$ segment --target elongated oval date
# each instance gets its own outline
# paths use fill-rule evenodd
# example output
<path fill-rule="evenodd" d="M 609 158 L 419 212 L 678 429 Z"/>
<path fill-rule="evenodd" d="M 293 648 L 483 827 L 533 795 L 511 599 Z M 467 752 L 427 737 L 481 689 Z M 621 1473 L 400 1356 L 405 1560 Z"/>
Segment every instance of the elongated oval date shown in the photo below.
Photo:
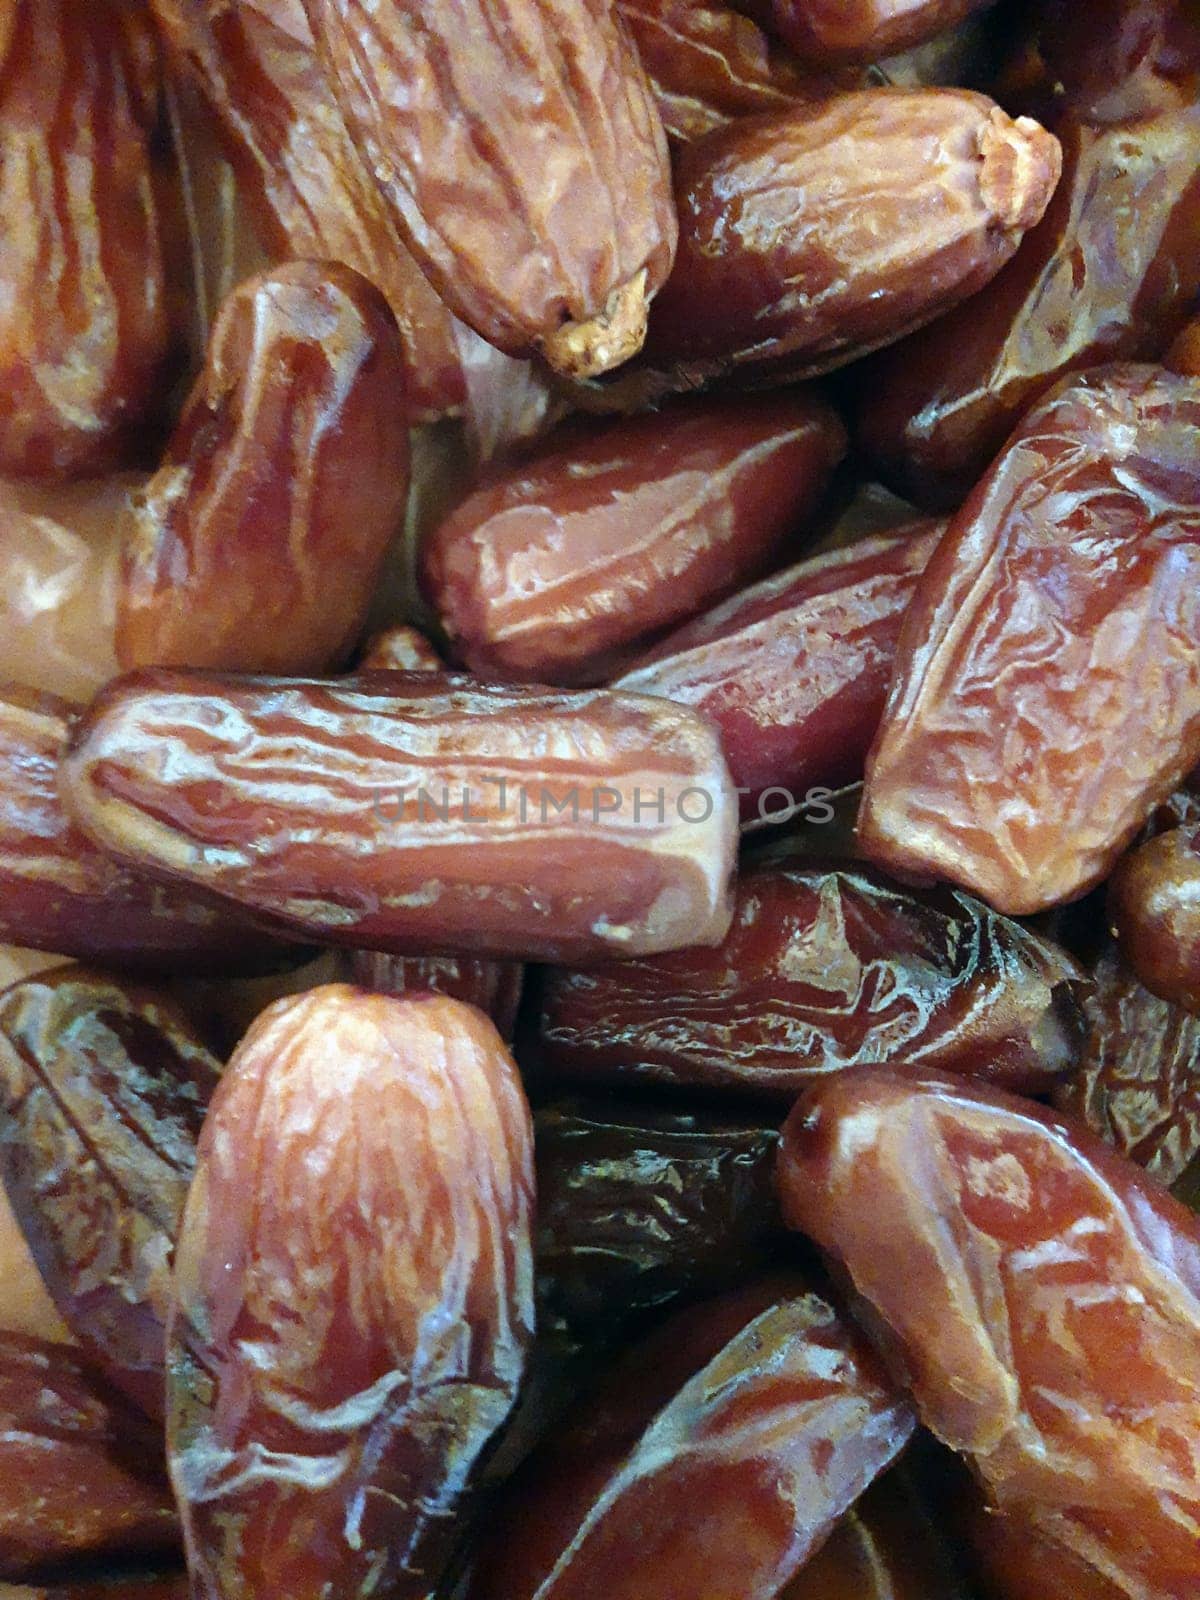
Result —
<path fill-rule="evenodd" d="M 158 109 L 157 63 L 152 29 L 137 9 L 114 0 L 13 0 L 0 40 L 0 209 L 8 220 L 0 276 L 0 471 L 17 476 L 61 478 L 108 470 L 135 455 L 166 371 L 169 341 L 159 209 L 151 146 Z"/>
<path fill-rule="evenodd" d="M 72 1331 L 106 1377 L 153 1418 L 163 1415 L 165 1328 L 170 1305 L 172 1250 L 194 1168 L 196 1141 L 221 1067 L 172 1006 L 152 992 L 83 968 L 65 967 L 19 982 L 0 995 L 0 1176 L 49 1290 Z"/>
<path fill-rule="evenodd" d="M 815 510 L 847 443 L 839 419 L 824 402 L 801 394 L 747 401 L 691 401 L 648 416 L 604 424 L 585 433 L 572 426 L 529 461 L 492 480 L 467 498 L 436 531 L 423 554 L 424 590 L 461 659 L 480 676 L 569 685 L 599 683 L 626 663 L 642 644 L 761 572 L 775 553 Z"/>
<path fill-rule="evenodd" d="M 1075 1123 L 1025 1101 L 936 1074 L 910 1081 L 874 1069 L 827 1081 L 799 1103 L 786 1126 L 779 1173 L 787 1219 L 835 1258 L 872 1311 L 927 1425 L 969 1459 L 995 1504 L 1029 1518 L 1040 1535 L 1093 1567 L 1123 1594 L 1184 1600 L 1200 1581 L 1200 1469 L 1196 1447 L 1200 1408 L 1200 1229 L 1189 1213 L 1136 1168 Z"/>
<path fill-rule="evenodd" d="M 104 692 L 75 729 L 63 770 L 63 795 L 75 819 L 115 857 L 208 890 L 320 941 L 406 953 L 593 960 L 720 941 L 729 926 L 737 808 L 715 733 L 692 713 L 657 700 L 602 691 L 577 695 L 490 686 L 454 676 L 382 672 L 338 682 L 242 679 L 160 671 L 129 675 Z"/>
<path fill-rule="evenodd" d="M 324 671 L 343 662 L 360 635 L 388 548 L 403 524 L 408 488 L 408 429 L 398 398 L 404 383 L 404 359 L 394 319 L 380 293 L 349 267 L 304 261 L 275 269 L 237 288 L 215 323 L 207 359 L 157 473 L 135 500 L 126 527 L 116 644 L 121 665 L 187 665 L 250 672 Z"/>
<path fill-rule="evenodd" d="M 917 524 L 894 536 L 871 538 L 800 563 L 751 587 L 673 633 L 614 684 L 631 692 L 658 695 L 694 709 L 718 727 L 730 772 L 740 793 L 742 821 L 754 821 L 772 794 L 799 797 L 816 784 L 840 785 L 859 777 L 883 711 L 901 624 L 918 578 L 944 530 L 944 523 Z"/>
<path fill-rule="evenodd" d="M 0 685 L 0 936 L 64 955 L 135 967 L 231 969 L 281 954 L 271 940 L 214 900 L 157 883 L 117 867 L 64 813 L 58 791 L 60 759 L 78 707 L 57 697 L 10 685 Z"/>
<path fill-rule="evenodd" d="M 780 1222 L 772 1185 L 779 1130 L 766 1119 L 755 1122 L 604 1100 L 580 1100 L 544 1106 L 535 1117 L 538 1205 L 537 1247 L 539 1326 L 560 1328 L 584 1343 L 611 1339 L 638 1317 L 690 1295 L 711 1294 L 764 1268 L 779 1240 Z"/>
<path fill-rule="evenodd" d="M 445 665 L 437 650 L 427 636 L 417 629 L 409 626 L 398 626 L 381 631 L 368 641 L 359 664 L 359 670 L 438 671 Z"/>
<path fill-rule="evenodd" d="M 1104 878 L 1148 811 L 1171 791 L 1200 755 L 1200 616 L 1194 600 L 1200 575 L 1200 390 L 1189 380 L 1152 367 L 1116 366 L 1066 381 L 1031 412 L 956 517 L 920 579 L 903 625 L 889 701 L 869 762 L 859 835 L 864 853 L 895 871 L 959 882 L 1009 913 L 1033 912 L 1074 897 Z M 1155 715 L 1145 715 L 1143 680 L 1128 668 L 1133 660 L 1151 663 Z"/>
<path fill-rule="evenodd" d="M 867 867 L 820 863 L 752 869 L 740 877 L 732 930 L 720 948 L 551 975 L 545 997 L 541 1036 L 549 1067 L 575 1079 L 655 1082 L 762 1094 L 789 1102 L 812 1079 L 886 1060 L 911 1073 L 931 1064 L 1025 1088 L 1044 1088 L 1072 1068 L 1078 1053 L 1083 973 L 1065 953 L 957 891 L 910 892 Z"/>
<path fill-rule="evenodd" d="M 674 164 L 681 237 L 675 267 L 653 309 L 645 362 L 690 383 L 731 372 L 776 383 L 833 369 L 916 328 L 983 287 L 1014 253 L 1024 233 L 1040 219 L 1059 178 L 1058 141 L 1029 119 L 1012 120 L 985 96 L 964 91 L 879 89 L 837 96 L 818 107 L 746 119 L 683 147 Z"/>
<path fill-rule="evenodd" d="M 514 355 L 541 352 L 553 367 L 572 376 L 595 376 L 636 353 L 644 337 L 647 304 L 670 270 L 676 237 L 665 136 L 641 65 L 611 6 L 598 0 L 545 0 L 537 5 L 506 5 L 500 15 L 479 0 L 392 0 L 385 8 L 357 0 L 303 0 L 332 88 L 416 258 L 451 308 L 489 341 Z"/>
<path fill-rule="evenodd" d="M 391 955 L 385 952 L 364 950 L 349 952 L 346 958 L 347 976 L 353 983 L 377 993 L 401 995 L 431 991 L 471 1004 L 489 1016 L 504 1039 L 510 1043 L 514 1034 L 525 974 L 524 964 L 475 957 Z"/>
<path fill-rule="evenodd" d="M 161 1438 L 145 1418 L 102 1382 L 71 1347 L 5 1333 L 0 1338 L 0 1578 L 12 1579 L 60 1568 L 69 1561 L 110 1556 L 170 1555 L 178 1550 L 179 1530 L 163 1468 Z"/>
<path fill-rule="evenodd" d="M 435 1588 L 479 1456 L 505 1420 L 516 1396 L 532 1329 L 532 1131 L 516 1068 L 490 1022 L 471 1007 L 437 995 L 401 1000 L 334 985 L 273 1006 L 256 1022 L 229 1064 L 206 1121 L 176 1256 L 177 1308 L 170 1327 L 168 1444 L 172 1476 L 184 1521 L 194 1591 L 198 1597 L 285 1593 L 295 1600 L 387 1593 L 399 1600 L 421 1600 Z"/>
<path fill-rule="evenodd" d="M 1126 960 L 1149 990 L 1191 1012 L 1200 1012 L 1200 830 L 1194 825 L 1168 830 L 1140 845 L 1120 862 L 1110 881 L 1108 901 L 1110 915 Z"/>
<path fill-rule="evenodd" d="M 912 1412 L 887 1381 L 865 1341 L 821 1293 L 784 1281 L 686 1311 L 633 1350 L 582 1408 L 579 1421 L 532 1459 L 501 1511 L 503 1536 L 472 1592 L 482 1600 L 579 1600 L 602 1593 L 616 1600 L 638 1600 L 647 1595 L 738 1595 L 741 1600 L 766 1600 L 777 1595 L 863 1491 L 898 1454 L 914 1430 Z"/>

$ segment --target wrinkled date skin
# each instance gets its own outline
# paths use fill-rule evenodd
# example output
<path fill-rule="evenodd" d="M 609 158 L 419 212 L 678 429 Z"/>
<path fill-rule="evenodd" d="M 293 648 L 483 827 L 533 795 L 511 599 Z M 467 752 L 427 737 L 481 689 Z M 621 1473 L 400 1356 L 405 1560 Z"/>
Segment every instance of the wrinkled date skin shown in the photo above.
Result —
<path fill-rule="evenodd" d="M 216 902 L 162 885 L 115 866 L 65 815 L 58 793 L 60 758 L 78 708 L 65 700 L 16 686 L 0 686 L 0 937 L 61 955 L 137 967 L 230 969 L 270 956 L 273 942 Z"/>
<path fill-rule="evenodd" d="M 1155 802 L 1165 798 L 1200 756 L 1200 615 L 1194 603 L 1200 571 L 1200 388 L 1159 368 L 1118 365 L 1065 381 L 1027 417 L 950 526 L 920 580 L 902 628 L 889 703 L 870 757 L 858 836 L 863 852 L 895 872 L 957 881 L 1012 915 L 1038 911 L 1075 897 L 1104 878 Z M 1154 716 L 1146 716 L 1146 692 L 1153 695 Z"/>
<path fill-rule="evenodd" d="M 759 1093 L 788 1103 L 810 1080 L 890 1059 L 910 1072 L 934 1065 L 1025 1089 L 1045 1088 L 1073 1066 L 1079 1049 L 1082 972 L 1065 953 L 956 890 L 921 892 L 901 888 L 867 867 L 823 863 L 747 870 L 739 881 L 733 927 L 722 947 L 578 972 L 558 972 L 548 979 L 541 1035 L 549 1067 L 574 1079 L 653 1082 Z"/>
<path fill-rule="evenodd" d="M 477 1572 L 472 1600 L 648 1600 L 652 1596 L 736 1595 L 742 1600 L 775 1597 L 860 1494 L 898 1454 L 914 1430 L 912 1412 L 890 1386 L 866 1343 L 821 1294 L 786 1279 L 687 1310 L 634 1349 L 594 1394 L 580 1403 L 578 1420 L 531 1459 L 500 1507 L 499 1529 Z"/>
<path fill-rule="evenodd" d="M 1055 1094 L 1060 1108 L 1080 1115 L 1097 1134 L 1166 1184 L 1172 1183 L 1200 1150 L 1200 1019 L 1144 988 L 1113 950 L 1103 954 L 1093 974 L 1093 984 L 1083 1003 L 1087 1029 L 1079 1071 Z"/>
<path fill-rule="evenodd" d="M 431 991 L 474 1005 L 492 1020 L 505 1042 L 512 1042 L 525 974 L 524 963 L 489 960 L 484 958 L 401 956 L 366 950 L 346 953 L 347 974 L 351 982 L 377 993 L 400 995 Z"/>
<path fill-rule="evenodd" d="M 158 195 L 150 144 L 158 112 L 158 66 L 152 30 L 136 8 L 113 0 L 12 0 L 0 38 L 0 211 L 8 219 L 0 265 L 0 471 L 16 476 L 63 478 L 110 470 L 138 453 L 145 424 L 166 373 L 169 341 Z"/>
<path fill-rule="evenodd" d="M 184 1520 L 194 1594 L 207 1600 L 279 1593 L 296 1600 L 376 1594 L 419 1600 L 434 1590 L 476 1462 L 514 1404 L 532 1331 L 532 1129 L 516 1069 L 491 1024 L 472 1008 L 436 995 L 403 1001 L 332 985 L 272 1007 L 257 1021 L 229 1064 L 207 1119 L 176 1256 L 177 1309 L 170 1327 L 168 1444 L 172 1477 Z"/>
<path fill-rule="evenodd" d="M 983 9 L 992 0 L 848 0 L 760 0 L 748 9 L 767 9 L 775 28 L 797 54 L 809 60 L 830 65 L 848 61 L 871 62 L 909 49 L 958 24 L 974 11 Z"/>
<path fill-rule="evenodd" d="M 398 399 L 404 384 L 404 359 L 394 319 L 380 293 L 349 267 L 304 261 L 275 269 L 237 288 L 214 325 L 208 357 L 159 470 L 134 501 L 126 525 L 116 644 L 121 665 L 182 665 L 251 672 L 320 672 L 344 662 L 359 636 L 389 547 L 403 524 L 408 488 L 408 430 Z"/>
<path fill-rule="evenodd" d="M 714 1293 L 765 1264 L 782 1228 L 772 1186 L 779 1131 L 765 1120 L 758 1124 L 605 1100 L 575 1100 L 544 1107 L 535 1118 L 538 1207 L 537 1243 L 539 1328 L 559 1327 L 584 1343 L 614 1337 L 632 1320 L 690 1294 Z"/>
<path fill-rule="evenodd" d="M 715 733 L 692 713 L 659 700 L 600 691 L 575 695 L 488 686 L 456 676 L 379 672 L 336 683 L 299 679 L 257 680 L 160 671 L 128 675 L 103 693 L 75 729 L 62 771 L 63 794 L 76 819 L 115 856 L 196 885 L 324 942 L 422 955 L 445 953 L 586 961 L 720 941 L 728 929 L 737 827 L 736 804 Z"/>
<path fill-rule="evenodd" d="M 553 368 L 573 377 L 595 376 L 635 354 L 644 340 L 647 305 L 671 268 L 676 236 L 665 135 L 642 67 L 612 8 L 602 0 L 546 0 L 496 9 L 477 0 L 396 0 L 385 9 L 361 0 L 303 0 L 332 88 L 417 260 L 450 307 L 489 342 L 513 355 L 542 354 Z"/>
<path fill-rule="evenodd" d="M 1042 215 L 1060 174 L 1058 141 L 1029 119 L 1014 121 L 983 95 L 958 90 L 888 88 L 837 96 L 818 107 L 746 119 L 683 147 L 675 165 L 680 240 L 676 265 L 653 309 L 645 362 L 688 384 L 732 372 L 753 380 L 780 382 L 837 368 L 929 321 L 987 284 Z"/>
<path fill-rule="evenodd" d="M 436 531 L 423 554 L 423 587 L 457 653 L 471 670 L 484 677 L 568 685 L 597 684 L 627 663 L 647 641 L 762 572 L 775 552 L 814 512 L 847 443 L 839 419 L 823 401 L 801 394 L 736 402 L 695 400 L 643 417 L 569 429 L 528 461 L 477 489 Z"/>
<path fill-rule="evenodd" d="M 0 1343 L 0 1578 L 14 1579 L 63 1566 L 67 1561 L 106 1556 L 169 1555 L 178 1551 L 179 1529 L 162 1466 L 161 1436 L 118 1395 L 107 1390 L 72 1348 L 3 1332 Z"/>
<path fill-rule="evenodd" d="M 1120 862 L 1110 881 L 1108 900 L 1109 912 L 1125 959 L 1150 991 L 1193 1012 L 1200 1012 L 1200 830 L 1194 825 L 1169 830 L 1139 846 Z"/>
<path fill-rule="evenodd" d="M 672 634 L 616 682 L 615 688 L 663 697 L 695 709 L 719 729 L 730 772 L 739 791 L 743 822 L 760 818 L 771 790 L 801 796 L 816 784 L 839 785 L 859 777 L 884 708 L 901 623 L 920 574 L 945 528 L 941 523 L 916 524 L 897 536 L 872 538 L 801 563 L 746 590 Z"/>
<path fill-rule="evenodd" d="M 170 1305 L 172 1252 L 195 1163 L 195 1146 L 221 1067 L 173 1008 L 150 992 L 78 967 L 64 967 L 14 985 L 0 999 L 0 1175 L 42 1275 L 66 1322 L 105 1376 L 153 1418 L 163 1417 L 165 1328 Z"/>
<path fill-rule="evenodd" d="M 828 1080 L 798 1104 L 785 1129 L 779 1183 L 786 1217 L 836 1259 L 871 1310 L 928 1427 L 971 1461 L 994 1504 L 1028 1518 L 1039 1533 L 1139 1600 L 1186 1600 L 1200 1581 L 1200 1471 L 1196 1445 L 1200 1416 L 1200 1229 L 1189 1213 L 1136 1168 L 1077 1125 L 1031 1103 L 933 1073 L 916 1082 L 871 1070 Z"/>

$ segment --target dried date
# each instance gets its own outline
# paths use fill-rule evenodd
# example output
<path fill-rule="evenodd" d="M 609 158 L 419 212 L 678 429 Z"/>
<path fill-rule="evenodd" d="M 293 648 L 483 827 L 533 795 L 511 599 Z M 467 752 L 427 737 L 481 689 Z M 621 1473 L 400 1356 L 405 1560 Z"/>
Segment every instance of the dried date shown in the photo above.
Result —
<path fill-rule="evenodd" d="M 769 9 L 773 25 L 794 51 L 805 59 L 828 65 L 849 61 L 870 62 L 909 49 L 960 23 L 974 11 L 983 9 L 992 0 L 848 0 L 761 0 Z"/>
<path fill-rule="evenodd" d="M 1108 908 L 1125 959 L 1150 992 L 1191 1012 L 1200 1011 L 1200 832 L 1195 824 L 1168 830 L 1140 845 L 1119 863 L 1109 883 Z"/>
<path fill-rule="evenodd" d="M 66 967 L 12 985 L 0 998 L 0 1175 L 46 1285 L 75 1336 L 107 1379 L 154 1419 L 163 1416 L 165 1327 L 171 1300 L 171 1254 L 195 1164 L 195 1147 L 207 1105 L 219 1077 L 220 1065 L 171 1006 L 153 993 L 82 968 Z"/>
<path fill-rule="evenodd" d="M 348 980 L 374 992 L 395 995 L 435 992 L 473 1005 L 490 1017 L 504 1040 L 512 1042 L 526 969 L 522 963 L 468 957 L 398 956 L 376 951 L 348 951 L 346 961 Z"/>
<path fill-rule="evenodd" d="M 575 695 L 483 685 L 466 678 L 381 672 L 333 683 L 299 679 L 256 680 L 159 671 L 129 675 L 104 692 L 75 729 L 62 773 L 64 799 L 79 822 L 116 857 L 210 891 L 323 942 L 423 955 L 443 953 L 590 960 L 721 940 L 728 926 L 737 806 L 715 733 L 692 713 L 657 700 L 602 691 Z"/>
<path fill-rule="evenodd" d="M 368 641 L 358 665 L 359 670 L 438 671 L 445 664 L 430 640 L 415 627 L 398 626 L 381 631 Z"/>
<path fill-rule="evenodd" d="M 859 836 L 864 853 L 896 872 L 959 882 L 1010 914 L 1033 912 L 1073 898 L 1104 878 L 1153 805 L 1167 796 L 1200 755 L 1200 615 L 1193 604 L 1200 567 L 1200 391 L 1190 381 L 1153 367 L 1115 366 L 1068 380 L 1032 410 L 954 520 L 919 581 L 902 629 L 888 706 L 869 760 Z M 1145 716 L 1143 683 L 1130 661 L 1153 663 L 1154 716 Z"/>
<path fill-rule="evenodd" d="M 0 1281 L 4 1289 L 3 1304 L 0 1308 L 0 1333 L 17 1333 L 47 1342 L 71 1344 L 72 1337 L 49 1294 L 12 1209 L 4 1188 L 0 1183 Z"/>
<path fill-rule="evenodd" d="M 798 394 L 747 401 L 691 401 L 652 415 L 568 431 L 544 445 L 535 457 L 492 479 L 470 496 L 438 528 L 423 552 L 424 590 L 461 660 L 482 677 L 573 686 L 603 682 L 651 639 L 764 570 L 773 555 L 813 514 L 847 443 L 840 422 L 828 406 L 814 397 Z"/>
<path fill-rule="evenodd" d="M 293 1600 L 386 1593 L 398 1600 L 422 1600 L 434 1589 L 479 1457 L 506 1418 L 517 1393 L 532 1327 L 532 1135 L 517 1071 L 490 1022 L 471 1008 L 441 997 L 397 1000 L 333 985 L 267 1010 L 230 1061 L 206 1122 L 176 1256 L 177 1308 L 170 1327 L 168 1440 L 172 1476 L 183 1517 L 196 1596 L 285 1593 Z"/>
<path fill-rule="evenodd" d="M 868 867 L 824 863 L 751 869 L 739 880 L 733 928 L 721 947 L 550 975 L 541 1026 L 546 1063 L 553 1071 L 585 1081 L 650 1082 L 758 1093 L 788 1103 L 812 1079 L 887 1060 L 909 1073 L 934 1065 L 1027 1089 L 1045 1088 L 1075 1064 L 1081 1033 L 1082 972 L 1065 953 L 956 890 L 918 892 L 899 887 Z"/>
<path fill-rule="evenodd" d="M 186 1573 L 167 1577 L 148 1577 L 138 1574 L 119 1578 L 95 1579 L 33 1587 L 0 1585 L 0 1600 L 188 1600 L 190 1591 Z"/>

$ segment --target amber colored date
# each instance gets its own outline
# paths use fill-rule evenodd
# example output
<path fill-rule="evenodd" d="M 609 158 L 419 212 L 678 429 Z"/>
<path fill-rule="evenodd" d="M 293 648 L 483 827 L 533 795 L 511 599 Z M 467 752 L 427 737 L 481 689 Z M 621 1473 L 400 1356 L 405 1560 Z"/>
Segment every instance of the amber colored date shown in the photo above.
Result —
<path fill-rule="evenodd" d="M 331 985 L 271 1007 L 253 1026 L 227 1068 L 207 1118 L 176 1255 L 177 1307 L 169 1330 L 169 1454 L 196 1596 L 287 1594 L 291 1600 L 384 1593 L 398 1600 L 421 1600 L 435 1588 L 479 1456 L 505 1420 L 517 1393 L 532 1328 L 532 1131 L 516 1068 L 491 1024 L 473 1008 L 436 996 L 398 1000 Z"/>
<path fill-rule="evenodd" d="M 233 968 L 271 954 L 271 940 L 213 901 L 163 886 L 119 868 L 66 818 L 58 793 L 60 758 L 78 708 L 58 697 L 0 684 L 0 937 L 65 955 L 135 967 Z"/>
<path fill-rule="evenodd" d="M 869 1308 L 897 1371 L 911 1387 L 924 1423 L 971 1462 L 993 1503 L 1029 1519 L 1037 1533 L 1113 1582 L 1121 1594 L 1184 1600 L 1200 1583 L 1200 1467 L 1195 1446 L 1200 1415 L 1200 1233 L 1193 1216 L 1135 1167 L 1076 1124 L 1029 1102 L 934 1073 L 913 1081 L 868 1069 L 827 1081 L 799 1102 L 785 1129 L 780 1168 L 781 1197 L 787 1219 L 835 1258 Z"/>
<path fill-rule="evenodd" d="M 473 1005 L 490 1017 L 504 1040 L 512 1041 L 526 968 L 522 963 L 466 957 L 404 956 L 366 950 L 348 952 L 345 959 L 349 980 L 376 993 L 395 995 L 435 992 Z"/>
<path fill-rule="evenodd" d="M 1068 380 L 1032 410 L 956 517 L 920 579 L 902 629 L 889 702 L 869 760 L 859 835 L 863 852 L 895 872 L 957 881 L 1009 914 L 1033 912 L 1070 899 L 1103 879 L 1154 803 L 1165 798 L 1200 756 L 1200 614 L 1196 606 L 1200 548 L 1200 388 L 1154 367 L 1117 366 Z M 1145 712 L 1146 682 L 1153 682 L 1154 716 Z"/>
<path fill-rule="evenodd" d="M 81 825 L 117 857 L 203 888 L 323 942 L 421 955 L 444 953 L 587 960 L 719 941 L 728 929 L 737 809 L 715 732 L 691 712 L 647 698 L 601 691 L 577 695 L 490 686 L 453 676 L 380 672 L 338 682 L 245 679 L 159 671 L 128 675 L 103 693 L 75 729 L 63 770 L 64 798 Z"/>
<path fill-rule="evenodd" d="M 745 822 L 760 819 L 772 791 L 786 801 L 819 784 L 839 785 L 859 777 L 885 703 L 900 627 L 919 575 L 945 529 L 943 523 L 917 524 L 894 536 L 868 539 L 796 565 L 746 590 L 673 633 L 615 682 L 615 688 L 663 697 L 693 708 L 718 728 Z"/>
<path fill-rule="evenodd" d="M 1151 992 L 1192 1012 L 1200 1012 L 1200 833 L 1194 825 L 1169 830 L 1140 845 L 1119 863 L 1110 881 L 1108 896 L 1109 913 L 1125 959 Z"/>
<path fill-rule="evenodd" d="M 555 1071 L 584 1081 L 651 1082 L 757 1093 L 788 1102 L 811 1080 L 888 1059 L 908 1073 L 934 1065 L 1026 1089 L 1044 1088 L 1072 1068 L 1078 1053 L 1083 974 L 1067 954 L 956 890 L 905 890 L 867 867 L 823 863 L 751 869 L 739 879 L 733 928 L 720 948 L 550 975 L 541 1029 L 547 1064 Z"/>
<path fill-rule="evenodd" d="M 195 1163 L 195 1145 L 221 1067 L 172 1007 L 152 992 L 82 968 L 66 967 L 17 983 L 0 996 L 0 1176 L 48 1288 L 71 1330 L 109 1382 L 120 1388 L 151 1417 L 162 1418 L 164 1400 L 163 1351 L 170 1299 L 172 1251 Z"/>
<path fill-rule="evenodd" d="M 14 1579 L 62 1567 L 68 1561 L 107 1556 L 169 1555 L 178 1549 L 179 1530 L 162 1467 L 162 1445 L 154 1429 L 118 1395 L 107 1390 L 71 1347 L 0 1333 L 0 1578 Z"/>
<path fill-rule="evenodd" d="M 798 394 L 747 401 L 691 401 L 648 416 L 567 430 L 530 460 L 492 479 L 465 500 L 436 531 L 423 553 L 423 587 L 457 653 L 471 670 L 485 677 L 566 685 L 601 683 L 653 638 L 760 573 L 783 544 L 814 512 L 847 443 L 839 419 L 823 401 Z"/>
<path fill-rule="evenodd" d="M 832 369 L 904 335 L 983 287 L 1014 253 L 1024 233 L 1041 218 L 1059 177 L 1058 142 L 1029 118 L 1014 121 L 984 95 L 954 90 L 876 89 L 837 96 L 818 107 L 746 119 L 681 148 L 675 166 L 680 238 L 675 268 L 653 307 L 644 361 L 686 384 L 732 372 L 753 380 L 779 382 Z"/>
<path fill-rule="evenodd" d="M 991 0 L 848 0 L 760 0 L 768 8 L 774 26 L 791 47 L 805 59 L 829 65 L 847 61 L 872 62 L 909 49 L 964 20 L 972 11 L 983 9 Z"/>
<path fill-rule="evenodd" d="M 343 663 L 359 638 L 387 551 L 403 523 L 408 487 L 408 429 L 400 404 L 405 363 L 394 319 L 380 293 L 351 269 L 331 263 L 299 262 L 275 269 L 237 288 L 215 322 L 206 363 L 177 425 L 160 470 L 136 497 L 127 519 L 116 645 L 121 665 L 183 665 L 249 672 L 321 672 Z"/>
<path fill-rule="evenodd" d="M 0 286 L 0 470 L 15 476 L 61 478 L 108 471 L 139 452 L 146 423 L 165 377 L 169 343 L 159 207 L 151 146 L 159 107 L 158 63 L 152 30 L 138 8 L 113 0 L 12 0 L 0 36 L 0 212 L 7 220 Z"/>

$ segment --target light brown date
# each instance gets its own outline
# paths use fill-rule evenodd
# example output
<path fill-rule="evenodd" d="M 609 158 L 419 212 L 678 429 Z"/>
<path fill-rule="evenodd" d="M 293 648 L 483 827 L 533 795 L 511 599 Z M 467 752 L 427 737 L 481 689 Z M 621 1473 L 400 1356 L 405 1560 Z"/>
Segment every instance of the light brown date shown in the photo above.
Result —
<path fill-rule="evenodd" d="M 532 1130 L 517 1071 L 491 1024 L 473 1008 L 436 995 L 398 1000 L 333 985 L 271 1007 L 255 1024 L 230 1063 L 207 1118 L 176 1256 L 177 1310 L 170 1327 L 168 1448 L 197 1598 L 284 1594 L 295 1600 L 386 1594 L 396 1600 L 423 1600 L 436 1586 L 477 1461 L 514 1404 L 532 1331 Z"/>
<path fill-rule="evenodd" d="M 136 455 L 166 372 L 169 340 L 159 208 L 151 144 L 158 108 L 158 64 L 153 33 L 138 7 L 111 0 L 11 0 L 0 37 L 0 212 L 6 220 L 0 266 L 0 471 L 19 476 L 62 478 L 110 469 Z"/>
<path fill-rule="evenodd" d="M 472 954 L 585 961 L 720 941 L 728 926 L 738 807 L 715 733 L 693 713 L 658 700 L 603 691 L 579 694 L 495 687 L 453 676 L 380 672 L 338 682 L 245 679 L 159 671 L 131 674 L 104 691 L 75 729 L 62 774 L 63 796 L 75 820 L 117 858 L 214 893 L 323 942 L 417 954 Z"/>
<path fill-rule="evenodd" d="M 403 522 L 408 486 L 408 430 L 401 404 L 405 365 L 395 322 L 382 296 L 358 274 L 338 264 L 301 262 L 273 270 L 239 287 L 225 304 L 214 327 L 207 358 L 158 472 L 137 496 L 127 517 L 116 648 L 122 665 L 187 665 L 248 672 L 320 672 L 345 662 L 362 629 L 385 556 Z"/>

